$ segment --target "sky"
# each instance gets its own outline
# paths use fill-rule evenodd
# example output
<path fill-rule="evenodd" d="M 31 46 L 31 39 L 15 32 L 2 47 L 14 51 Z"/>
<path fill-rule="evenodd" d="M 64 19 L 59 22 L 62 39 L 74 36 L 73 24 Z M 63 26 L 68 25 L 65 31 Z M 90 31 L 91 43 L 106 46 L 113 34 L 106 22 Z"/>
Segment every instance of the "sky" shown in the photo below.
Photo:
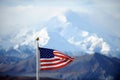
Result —
<path fill-rule="evenodd" d="M 7 48 L 13 45 L 13 46 L 17 47 L 20 43 L 21 45 L 25 44 L 29 44 L 32 40 L 34 40 L 35 35 L 39 33 L 41 30 L 40 35 L 41 33 L 42 37 L 46 36 L 44 40 L 43 38 L 43 43 L 45 39 L 46 40 L 44 44 L 44 45 L 48 43 L 49 38 L 47 33 L 46 30 L 53 32 L 55 31 L 63 37 L 71 44 L 78 46 L 85 49 L 86 51 L 86 45 L 90 45 L 89 50 L 89 51 L 93 51 L 93 50 L 96 46 L 97 45 L 101 46 L 101 51 L 106 53 L 107 50 L 107 53 L 110 49 L 110 41 L 104 40 L 105 39 L 98 35 L 107 35 L 114 36 L 118 38 L 120 38 L 120 11 L 120 0 L 43 0 L 0 0 L 0 46 L 4 46 L 4 48 Z M 116 50 L 120 51 L 120 47 L 118 45 Z M 117 41 L 116 39 L 116 44 L 119 43 L 118 39 Z M 97 41 L 96 42 L 96 43 L 93 42 Z"/>

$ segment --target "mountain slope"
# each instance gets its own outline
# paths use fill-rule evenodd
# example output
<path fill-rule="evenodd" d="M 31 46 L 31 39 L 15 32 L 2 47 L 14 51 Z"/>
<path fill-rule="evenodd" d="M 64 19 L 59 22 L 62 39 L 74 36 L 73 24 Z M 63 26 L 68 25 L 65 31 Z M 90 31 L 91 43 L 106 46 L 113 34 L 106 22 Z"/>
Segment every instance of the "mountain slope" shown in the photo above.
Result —
<path fill-rule="evenodd" d="M 75 57 L 75 58 L 74 62 L 73 62 L 67 66 L 63 68 L 57 70 L 47 71 L 41 71 L 40 74 L 41 77 L 50 77 L 68 80 L 120 80 L 120 71 L 119 73 L 120 69 L 120 59 L 115 58 L 111 58 L 100 54 L 98 53 L 94 53 L 96 54 L 88 55 L 87 54 L 83 56 Z M 27 60 L 24 60 L 16 64 L 1 64 L 0 67 L 0 75 L 24 75 L 35 76 L 35 67 L 36 69 L 35 62 L 35 57 Z"/>
<path fill-rule="evenodd" d="M 50 38 L 48 42 L 44 47 L 46 47 L 58 50 L 64 52 L 65 51 L 66 52 L 70 52 L 66 54 L 70 55 L 76 55 L 73 53 L 77 51 L 77 52 L 81 51 L 80 50 L 79 48 L 72 44 L 71 44 L 59 34 L 55 32 L 48 31 L 49 36 Z M 59 46 L 58 47 L 58 45 L 59 45 Z M 62 47 L 61 48 L 61 46 L 62 46 Z M 80 54 L 79 53 L 79 55 L 80 55 Z M 79 51 L 78 51 L 78 50 L 79 50 Z"/>
<path fill-rule="evenodd" d="M 95 55 L 85 55 L 80 57 L 76 57 L 76 59 L 73 63 L 66 67 L 55 71 L 51 71 L 45 72 L 46 71 L 40 72 L 44 74 L 44 75 L 46 74 L 50 76 L 54 75 L 55 76 L 58 78 L 62 78 L 66 80 L 107 80 L 105 79 L 111 80 L 109 79 L 115 80 L 119 80 L 120 72 L 119 73 L 120 69 L 120 63 L 118 61 L 120 61 L 119 58 L 117 61 L 115 60 L 112 58 L 107 57 L 98 53 L 93 54 Z M 56 73 L 56 75 L 54 74 L 52 73 Z M 47 74 L 50 73 L 52 74 Z"/>

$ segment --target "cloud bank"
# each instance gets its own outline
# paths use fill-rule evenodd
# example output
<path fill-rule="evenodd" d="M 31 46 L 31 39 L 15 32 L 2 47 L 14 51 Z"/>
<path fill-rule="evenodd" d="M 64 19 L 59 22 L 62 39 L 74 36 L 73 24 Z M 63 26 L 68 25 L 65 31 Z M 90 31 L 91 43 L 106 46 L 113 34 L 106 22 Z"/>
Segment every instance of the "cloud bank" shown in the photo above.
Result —
<path fill-rule="evenodd" d="M 99 37 L 95 34 L 90 35 L 92 34 L 88 34 L 87 36 L 83 36 L 87 33 L 84 34 L 80 37 L 78 38 L 81 40 L 74 40 L 77 38 L 73 37 L 70 37 L 72 38 L 68 39 L 69 42 L 83 49 L 85 53 L 86 52 L 91 54 L 92 53 L 99 52 L 103 54 L 108 55 L 110 51 L 110 47 L 108 43 L 103 40 L 104 39 Z M 83 37 L 83 39 L 82 40 L 79 38 Z"/>
<path fill-rule="evenodd" d="M 73 44 L 78 47 L 84 49 L 82 50 L 87 51 L 91 53 L 94 52 L 100 52 L 107 55 L 113 47 L 111 46 L 116 46 L 118 53 L 120 48 L 118 44 L 119 44 L 120 30 L 120 26 L 119 28 L 120 22 L 120 16 L 119 5 L 120 1 L 118 0 L 103 0 L 105 1 L 98 0 L 94 0 L 90 1 L 86 0 L 66 1 L 52 1 L 50 2 L 46 1 L 32 0 L 30 1 L 26 0 L 24 3 L 22 0 L 18 1 L 14 0 L 8 1 L 10 0 L 4 0 L 0 1 L 0 47 L 9 48 L 14 46 L 14 48 L 18 48 L 19 45 L 27 45 L 34 46 L 35 44 L 35 40 L 34 35 L 39 34 L 41 38 L 40 44 L 44 46 L 45 44 L 46 46 L 50 38 L 49 33 L 48 31 L 55 32 L 59 34 L 63 37 L 71 44 Z M 118 38 L 115 42 L 111 41 L 111 37 L 107 40 L 108 36 L 116 36 L 112 39 Z"/>

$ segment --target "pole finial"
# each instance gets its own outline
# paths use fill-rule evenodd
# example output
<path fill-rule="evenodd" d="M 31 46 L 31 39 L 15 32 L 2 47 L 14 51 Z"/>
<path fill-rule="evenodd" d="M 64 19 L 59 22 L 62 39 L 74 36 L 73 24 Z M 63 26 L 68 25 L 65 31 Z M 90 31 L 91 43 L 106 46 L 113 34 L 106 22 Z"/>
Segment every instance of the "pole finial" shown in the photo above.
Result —
<path fill-rule="evenodd" d="M 36 41 L 39 41 L 39 37 L 38 38 L 37 36 Z"/>

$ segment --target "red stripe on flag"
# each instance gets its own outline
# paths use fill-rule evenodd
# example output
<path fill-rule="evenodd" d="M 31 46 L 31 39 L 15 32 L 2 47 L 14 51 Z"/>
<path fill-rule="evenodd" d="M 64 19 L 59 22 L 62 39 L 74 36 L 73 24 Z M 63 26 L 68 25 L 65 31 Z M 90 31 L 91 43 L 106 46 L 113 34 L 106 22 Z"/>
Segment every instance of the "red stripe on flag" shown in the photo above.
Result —
<path fill-rule="evenodd" d="M 63 60 L 57 63 L 51 64 L 53 63 L 49 64 L 41 64 L 41 66 L 52 66 L 60 64 L 67 61 L 67 59 Z"/>
<path fill-rule="evenodd" d="M 70 60 L 69 62 L 63 65 L 55 67 L 52 67 L 48 68 L 50 67 L 46 68 L 42 68 L 39 70 L 54 70 L 65 67 L 67 65 L 73 61 Z"/>
<path fill-rule="evenodd" d="M 71 57 L 60 52 L 56 51 L 54 51 L 54 55 L 58 56 L 59 54 L 61 58 L 63 56 L 65 58 L 71 58 Z"/>

